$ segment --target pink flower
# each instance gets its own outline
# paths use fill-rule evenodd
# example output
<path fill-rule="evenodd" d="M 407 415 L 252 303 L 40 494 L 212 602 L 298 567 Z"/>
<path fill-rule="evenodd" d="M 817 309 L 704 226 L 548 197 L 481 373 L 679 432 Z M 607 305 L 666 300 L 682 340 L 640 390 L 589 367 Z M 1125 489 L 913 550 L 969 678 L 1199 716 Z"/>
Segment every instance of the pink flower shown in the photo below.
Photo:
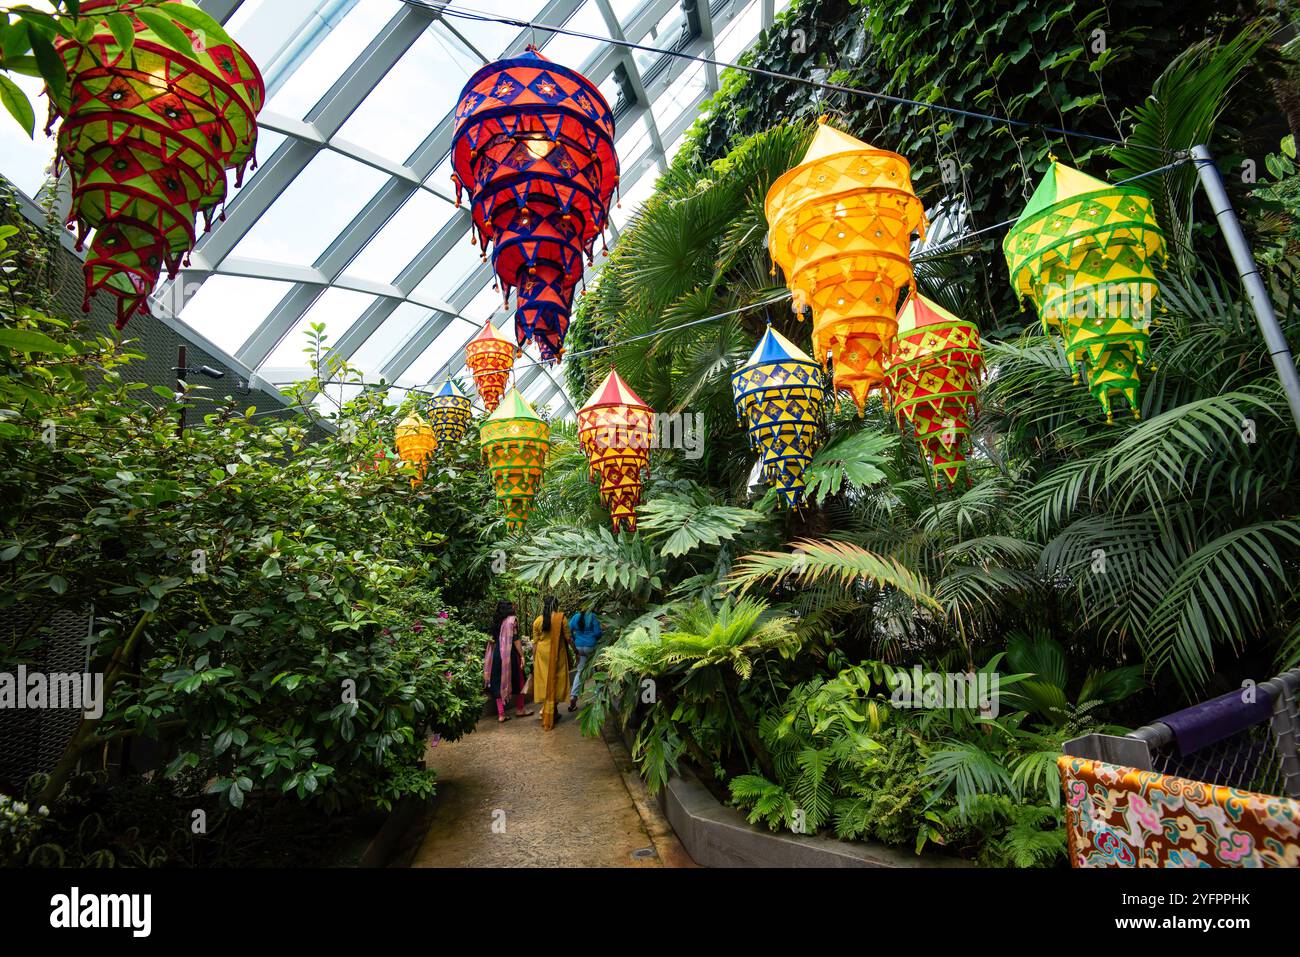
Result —
<path fill-rule="evenodd" d="M 448 619 L 449 615 L 447 611 L 443 611 L 439 613 L 439 619 L 444 620 Z"/>
<path fill-rule="evenodd" d="M 424 627 L 422 621 L 417 620 L 412 626 L 412 631 L 417 634 L 421 633 Z"/>
<path fill-rule="evenodd" d="M 1218 856 L 1223 860 L 1231 864 L 1236 864 L 1253 852 L 1254 846 L 1252 837 L 1248 832 L 1240 831 L 1233 831 L 1218 839 Z"/>

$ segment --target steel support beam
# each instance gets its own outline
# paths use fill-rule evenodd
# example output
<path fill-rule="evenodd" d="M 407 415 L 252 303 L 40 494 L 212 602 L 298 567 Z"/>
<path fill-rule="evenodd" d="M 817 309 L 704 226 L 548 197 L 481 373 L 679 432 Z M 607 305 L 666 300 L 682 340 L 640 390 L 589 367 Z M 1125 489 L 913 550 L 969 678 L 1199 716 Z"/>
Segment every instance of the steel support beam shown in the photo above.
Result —
<path fill-rule="evenodd" d="M 493 278 L 485 263 L 448 295 L 446 304 L 411 298 L 414 291 L 458 241 L 466 241 L 469 217 L 460 210 L 388 285 L 346 276 L 346 269 L 412 196 L 422 188 L 450 200 L 450 189 L 428 181 L 449 150 L 454 117 L 445 115 L 405 163 L 397 163 L 336 135 L 357 108 L 435 19 L 454 32 L 457 19 L 406 3 L 303 120 L 266 114 L 262 125 L 287 137 L 248 186 L 230 204 L 225 222 L 202 240 L 183 279 L 189 289 L 214 274 L 251 275 L 288 281 L 295 284 L 240 348 L 238 358 L 254 368 L 265 360 L 330 286 L 367 292 L 377 297 L 333 347 L 338 354 L 350 358 L 371 335 L 382 334 L 383 325 L 404 301 L 430 309 L 430 314 L 384 364 L 382 376 L 396 382 L 439 336 L 451 334 L 458 318 L 472 331 L 435 378 L 464 369 L 464 348 L 481 327 L 481 320 L 462 313 Z M 386 173 L 388 181 L 309 268 L 237 259 L 231 253 L 273 203 L 321 150 L 330 149 Z M 666 148 L 693 122 L 700 97 L 664 130 L 654 122 L 653 101 L 689 64 L 664 53 L 653 64 L 656 81 L 650 90 L 631 50 L 612 43 L 601 45 L 581 70 L 598 85 L 623 63 L 639 107 L 620 123 L 646 118 L 650 147 L 628 169 L 622 187 L 626 194 L 653 165 L 661 168 L 667 163 Z M 641 42 L 680 0 L 650 0 L 623 26 L 607 0 L 596 0 L 612 39 Z M 692 23 L 699 33 L 685 51 L 713 55 L 716 35 L 736 15 L 734 5 L 697 0 Z M 532 20 L 559 26 L 571 19 L 584 0 L 550 0 Z M 526 387 L 545 374 L 554 390 L 569 400 L 556 368 L 533 366 L 520 375 Z M 554 34 L 521 29 L 503 55 L 518 54 L 532 40 L 543 46 Z M 224 21 L 240 6 L 240 0 L 201 0 L 202 7 Z M 716 68 L 708 66 L 706 91 L 717 90 Z M 772 0 L 764 0 L 764 26 L 771 23 Z"/>

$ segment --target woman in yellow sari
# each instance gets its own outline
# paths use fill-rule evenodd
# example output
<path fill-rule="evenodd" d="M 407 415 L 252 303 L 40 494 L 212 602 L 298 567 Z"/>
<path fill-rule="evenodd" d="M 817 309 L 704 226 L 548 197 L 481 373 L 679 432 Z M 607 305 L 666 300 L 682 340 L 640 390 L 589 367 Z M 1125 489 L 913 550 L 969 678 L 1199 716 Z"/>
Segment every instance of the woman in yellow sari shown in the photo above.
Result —
<path fill-rule="evenodd" d="M 534 656 L 533 689 L 535 702 L 542 705 L 541 717 L 543 729 L 549 731 L 559 719 L 558 703 L 568 697 L 570 656 L 573 651 L 573 640 L 566 616 L 561 613 L 554 596 L 547 596 L 544 601 L 542 614 L 533 622 Z"/>

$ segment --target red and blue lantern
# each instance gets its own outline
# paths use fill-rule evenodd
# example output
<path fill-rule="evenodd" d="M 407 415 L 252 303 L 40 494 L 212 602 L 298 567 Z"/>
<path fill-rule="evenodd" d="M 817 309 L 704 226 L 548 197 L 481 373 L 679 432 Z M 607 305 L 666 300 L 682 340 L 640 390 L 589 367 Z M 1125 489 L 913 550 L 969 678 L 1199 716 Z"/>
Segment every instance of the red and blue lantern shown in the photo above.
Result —
<path fill-rule="evenodd" d="M 464 86 L 457 109 L 451 154 L 458 205 L 463 192 L 468 192 L 475 244 L 482 245 L 484 262 L 491 243 L 493 266 L 507 307 L 512 290 L 516 295 L 516 338 L 520 346 L 535 341 L 543 362 L 558 362 L 562 356 L 574 295 L 586 265 L 592 265 L 596 240 L 602 237 L 619 177 L 613 114 L 603 96 L 589 80 L 572 70 L 552 62 L 530 47 L 524 54 L 484 66 Z"/>

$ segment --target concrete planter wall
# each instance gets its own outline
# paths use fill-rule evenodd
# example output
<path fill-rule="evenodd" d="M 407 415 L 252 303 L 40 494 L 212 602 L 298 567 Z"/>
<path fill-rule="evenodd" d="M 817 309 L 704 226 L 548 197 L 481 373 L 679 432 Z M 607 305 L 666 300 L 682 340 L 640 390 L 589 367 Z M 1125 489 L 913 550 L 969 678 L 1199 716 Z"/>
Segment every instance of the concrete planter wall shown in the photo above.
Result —
<path fill-rule="evenodd" d="M 680 776 L 673 776 L 660 792 L 659 801 L 678 838 L 697 864 L 707 867 L 955 868 L 971 867 L 967 862 L 934 854 L 916 855 L 903 849 L 870 842 L 846 842 L 831 837 L 775 832 L 749 824 L 737 809 L 721 804 L 688 768 Z"/>

